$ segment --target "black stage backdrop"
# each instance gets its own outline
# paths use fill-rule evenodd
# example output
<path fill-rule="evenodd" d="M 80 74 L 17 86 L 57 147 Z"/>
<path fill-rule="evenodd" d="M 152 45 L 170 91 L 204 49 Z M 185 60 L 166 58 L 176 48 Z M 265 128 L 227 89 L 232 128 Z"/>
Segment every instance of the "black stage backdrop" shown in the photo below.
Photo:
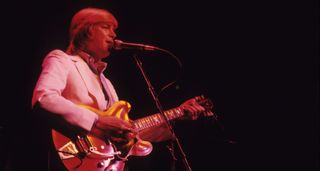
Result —
<path fill-rule="evenodd" d="M 170 81 L 177 78 L 177 82 L 159 95 L 161 103 L 165 109 L 177 106 L 186 99 L 203 94 L 214 102 L 214 110 L 219 116 L 218 122 L 205 118 L 192 122 L 187 121 L 175 122 L 174 128 L 193 171 L 210 170 L 222 171 L 241 170 L 319 170 L 319 136 L 317 132 L 318 127 L 318 99 L 319 91 L 318 70 L 319 62 L 318 58 L 319 20 L 317 10 L 320 5 L 313 1 L 300 3 L 275 1 L 262 2 L 252 1 L 170 1 L 166 0 L 152 1 L 113 1 L 109 0 L 99 1 L 80 0 L 78 1 L 15 1 L 8 3 L 1 2 L 1 71 L 2 107 L 0 129 L 1 170 L 46 170 L 47 164 L 46 149 L 47 145 L 42 136 L 47 136 L 41 128 L 44 124 L 35 121 L 30 115 L 30 107 L 32 90 L 40 71 L 40 66 L 43 58 L 50 50 L 58 48 L 65 49 L 68 42 L 68 28 L 71 17 L 79 9 L 85 7 L 98 7 L 110 10 L 119 20 L 118 38 L 124 41 L 151 44 L 168 50 L 176 55 L 182 62 L 181 70 L 173 58 L 166 54 L 158 52 L 142 52 L 138 53 L 157 92 Z M 112 81 L 121 99 L 129 101 L 134 106 L 129 116 L 134 119 L 158 112 L 141 74 L 132 57 L 133 52 L 123 51 L 116 51 L 106 60 L 109 64 L 105 73 Z M 131 157 L 128 162 L 129 170 L 170 170 L 172 160 L 166 146 L 169 142 L 154 144 L 155 150 L 147 157 Z M 181 157 L 177 154 L 176 170 L 186 170 L 182 164 Z"/>

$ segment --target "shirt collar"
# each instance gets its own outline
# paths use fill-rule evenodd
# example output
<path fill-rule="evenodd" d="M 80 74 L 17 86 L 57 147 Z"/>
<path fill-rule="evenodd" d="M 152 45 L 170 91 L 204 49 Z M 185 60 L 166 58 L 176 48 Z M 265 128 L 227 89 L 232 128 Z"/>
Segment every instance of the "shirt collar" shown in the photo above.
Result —
<path fill-rule="evenodd" d="M 99 75 L 106 69 L 107 65 L 107 63 L 100 60 L 96 62 L 95 61 L 93 57 L 87 53 L 83 51 L 79 51 L 81 52 L 78 52 L 78 55 L 87 63 L 90 68 L 94 73 Z"/>

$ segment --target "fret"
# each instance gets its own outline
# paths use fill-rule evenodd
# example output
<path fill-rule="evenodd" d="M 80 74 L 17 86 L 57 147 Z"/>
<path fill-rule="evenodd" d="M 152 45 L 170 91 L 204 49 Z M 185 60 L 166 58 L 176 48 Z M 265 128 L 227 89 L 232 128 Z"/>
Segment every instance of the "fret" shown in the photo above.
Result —
<path fill-rule="evenodd" d="M 169 119 L 169 117 L 167 111 L 165 111 L 164 114 L 167 119 Z M 159 114 L 160 116 L 162 115 L 160 114 Z"/>
<path fill-rule="evenodd" d="M 159 123 L 159 121 L 158 121 L 156 116 L 154 115 L 152 115 L 152 118 L 154 125 L 158 125 Z"/>
<path fill-rule="evenodd" d="M 158 122 L 156 115 L 151 115 L 150 118 L 152 120 L 153 126 L 154 126 L 159 124 L 159 120 Z"/>
<path fill-rule="evenodd" d="M 134 124 L 136 129 L 139 131 L 143 130 L 143 129 L 152 127 L 158 125 L 159 125 L 164 122 L 164 121 L 160 113 L 156 113 L 158 114 L 151 115 L 137 120 L 135 120 Z M 164 116 L 165 114 L 166 119 L 171 120 L 180 117 L 184 115 L 184 113 L 182 109 L 178 107 L 178 108 L 171 109 L 166 111 L 164 111 Z"/>
<path fill-rule="evenodd" d="M 143 129 L 144 125 L 143 124 L 143 119 L 139 119 L 139 123 L 140 129 Z"/>
<path fill-rule="evenodd" d="M 157 116 L 158 115 L 152 115 L 152 117 L 156 125 L 160 123 L 160 121 Z"/>
<path fill-rule="evenodd" d="M 152 126 L 151 123 L 150 118 L 148 117 L 146 117 L 146 122 L 148 127 Z"/>
<path fill-rule="evenodd" d="M 151 126 L 154 126 L 155 125 L 151 116 L 149 118 Z"/>
<path fill-rule="evenodd" d="M 141 122 L 140 124 L 139 120 L 137 120 L 134 122 L 135 128 L 136 129 L 140 129 L 141 127 Z"/>
<path fill-rule="evenodd" d="M 169 119 L 169 115 L 168 117 L 167 111 L 164 111 L 164 114 L 167 119 Z M 162 117 L 161 114 L 160 115 L 159 113 L 160 117 Z"/>
<path fill-rule="evenodd" d="M 142 119 L 143 121 L 144 128 L 150 127 L 148 125 L 147 119 L 145 118 Z"/>
<path fill-rule="evenodd" d="M 143 128 L 147 127 L 146 126 L 145 119 L 143 118 L 141 119 L 142 127 Z"/>
<path fill-rule="evenodd" d="M 156 114 L 156 116 L 160 122 L 161 124 L 163 121 L 163 119 L 161 115 L 160 114 Z"/>
<path fill-rule="evenodd" d="M 172 111 L 170 110 L 167 111 L 169 117 L 168 117 L 170 121 L 172 118 Z"/>
<path fill-rule="evenodd" d="M 149 117 L 150 122 L 152 126 L 155 126 L 155 124 L 153 120 L 152 115 Z"/>
<path fill-rule="evenodd" d="M 177 117 L 174 110 L 172 109 L 167 111 L 166 110 L 166 114 L 165 112 L 167 118 L 170 120 L 177 118 Z"/>
<path fill-rule="evenodd" d="M 142 124 L 140 120 L 138 120 L 139 129 L 140 127 L 141 129 L 143 125 Z"/>
<path fill-rule="evenodd" d="M 168 110 L 170 111 L 171 119 L 172 119 L 176 118 L 173 110 Z"/>
<path fill-rule="evenodd" d="M 180 117 L 184 115 L 184 114 L 181 108 L 177 108 L 173 109 L 177 115 L 177 117 Z"/>
<path fill-rule="evenodd" d="M 167 119 L 170 120 L 171 118 L 170 111 L 165 111 L 164 113 Z"/>
<path fill-rule="evenodd" d="M 139 128 L 138 122 L 134 122 L 133 125 L 134 123 L 134 128 L 137 129 Z"/>
<path fill-rule="evenodd" d="M 155 124 L 153 120 L 152 115 L 148 117 L 150 121 L 151 126 L 155 126 Z"/>
<path fill-rule="evenodd" d="M 172 117 L 172 119 L 178 118 L 177 117 L 174 110 L 172 110 L 174 109 L 170 110 Z"/>

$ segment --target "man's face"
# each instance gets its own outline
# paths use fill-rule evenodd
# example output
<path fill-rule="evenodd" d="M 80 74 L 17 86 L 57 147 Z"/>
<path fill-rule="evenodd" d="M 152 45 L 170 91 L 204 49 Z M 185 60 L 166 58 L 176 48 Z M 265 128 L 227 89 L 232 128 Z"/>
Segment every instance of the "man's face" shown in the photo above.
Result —
<path fill-rule="evenodd" d="M 87 49 L 87 53 L 88 51 L 96 60 L 104 58 L 110 55 L 110 49 L 111 49 L 113 45 L 113 41 L 116 36 L 115 29 L 116 31 L 116 26 L 111 22 L 102 22 L 94 25 L 90 28 L 89 37 L 89 38 L 86 45 Z"/>

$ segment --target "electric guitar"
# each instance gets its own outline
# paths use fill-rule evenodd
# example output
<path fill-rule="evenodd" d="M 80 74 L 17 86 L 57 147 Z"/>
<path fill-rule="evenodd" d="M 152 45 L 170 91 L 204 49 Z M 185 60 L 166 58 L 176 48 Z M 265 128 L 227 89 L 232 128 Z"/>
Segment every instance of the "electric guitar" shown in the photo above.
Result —
<path fill-rule="evenodd" d="M 165 118 L 160 113 L 151 115 L 133 121 L 134 129 L 138 132 L 137 136 L 126 144 L 117 144 L 108 139 L 104 140 L 89 134 L 90 135 L 77 135 L 73 138 L 69 138 L 52 128 L 52 138 L 54 143 L 55 149 L 64 165 L 68 170 L 83 171 L 115 171 L 118 169 L 112 169 L 115 160 L 126 160 L 130 156 L 145 156 L 151 153 L 153 148 L 151 143 L 143 140 L 139 138 L 139 132 L 149 128 L 158 126 L 166 122 Z M 128 121 L 130 120 L 128 114 L 132 106 L 126 101 L 118 101 L 111 106 L 107 111 L 101 111 L 89 106 L 80 105 L 102 116 L 114 116 Z M 213 105 L 210 99 L 208 99 L 203 96 L 198 96 L 194 98 L 199 105 L 203 106 L 206 110 L 203 112 L 204 116 L 212 116 L 214 115 L 212 111 Z M 179 106 L 165 111 L 164 112 L 166 119 L 170 121 L 184 116 L 185 112 Z"/>

